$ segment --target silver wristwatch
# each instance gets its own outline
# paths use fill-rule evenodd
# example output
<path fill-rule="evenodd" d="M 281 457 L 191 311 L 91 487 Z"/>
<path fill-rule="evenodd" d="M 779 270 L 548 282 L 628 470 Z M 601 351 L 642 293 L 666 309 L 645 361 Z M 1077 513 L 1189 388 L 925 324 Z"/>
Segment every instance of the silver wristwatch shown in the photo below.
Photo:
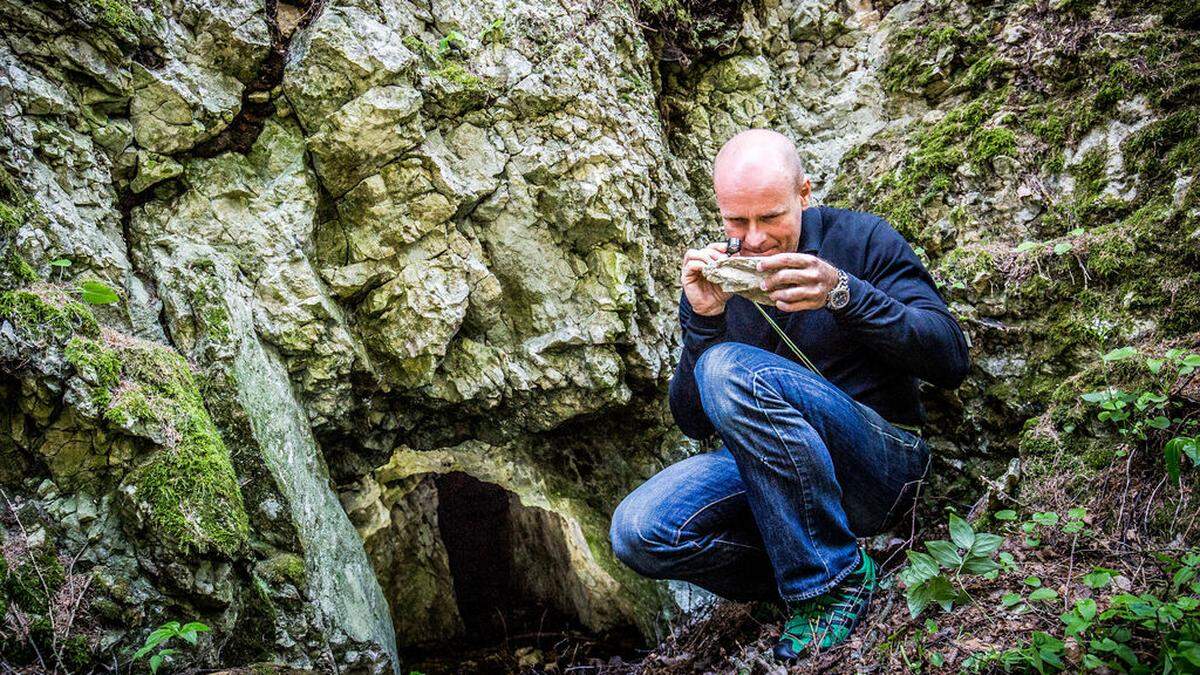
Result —
<path fill-rule="evenodd" d="M 848 277 L 844 271 L 838 269 L 838 281 L 834 288 L 829 291 L 826 298 L 826 305 L 829 309 L 837 311 L 843 309 L 848 303 L 850 298 L 849 294 Z"/>

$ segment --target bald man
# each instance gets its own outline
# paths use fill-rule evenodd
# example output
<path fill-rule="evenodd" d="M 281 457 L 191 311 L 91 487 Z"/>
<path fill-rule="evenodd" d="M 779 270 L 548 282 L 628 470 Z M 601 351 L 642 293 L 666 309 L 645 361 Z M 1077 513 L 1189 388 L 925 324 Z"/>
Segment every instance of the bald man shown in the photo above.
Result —
<path fill-rule="evenodd" d="M 789 617 L 773 652 L 786 663 L 845 641 L 868 610 L 876 585 L 876 567 L 856 539 L 887 531 L 910 510 L 929 466 L 930 451 L 919 430 L 925 418 L 918 391 L 919 380 L 954 389 L 969 369 L 968 343 L 924 267 L 903 237 L 878 216 L 811 204 L 811 187 L 792 142 L 774 131 L 753 128 L 730 139 L 714 159 L 713 182 L 726 236 L 742 240 L 736 254 L 720 242 L 687 251 L 682 261 L 680 315 L 684 348 L 670 384 L 670 407 L 677 425 L 691 438 L 719 437 L 721 447 L 671 465 L 631 492 L 614 512 L 610 537 L 617 558 L 644 576 L 687 580 L 727 599 L 783 601 Z M 704 279 L 701 268 L 730 254 L 759 257 L 772 307 L 732 295 Z M 768 316 L 817 370 L 810 370 L 771 325 Z"/>

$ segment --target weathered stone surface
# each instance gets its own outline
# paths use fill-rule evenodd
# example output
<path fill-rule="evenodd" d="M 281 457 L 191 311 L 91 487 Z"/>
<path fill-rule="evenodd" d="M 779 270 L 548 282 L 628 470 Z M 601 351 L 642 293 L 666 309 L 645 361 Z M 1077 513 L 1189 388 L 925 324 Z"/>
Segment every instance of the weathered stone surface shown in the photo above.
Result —
<path fill-rule="evenodd" d="M 677 353 L 678 260 L 685 249 L 721 237 L 709 176 L 713 156 L 727 138 L 748 126 L 772 126 L 796 140 L 819 199 L 882 214 L 914 244 L 970 335 L 978 368 L 956 394 L 931 396 L 930 442 L 958 473 L 1017 452 L 1022 422 L 1065 445 L 1086 422 L 1062 382 L 1095 379 L 1094 354 L 1121 341 L 1156 347 L 1189 340 L 1200 314 L 1195 245 L 1197 207 L 1193 86 L 1185 76 L 1170 92 L 1142 78 L 1148 73 L 1182 73 L 1188 28 L 1100 4 L 1078 35 L 1078 74 L 1022 5 L 913 0 L 893 6 L 813 0 L 769 0 L 721 14 L 723 44 L 708 44 L 686 64 L 654 49 L 625 3 L 334 1 L 297 6 L 253 0 L 73 3 L 0 0 L 0 168 L 0 290 L 54 287 L 70 293 L 86 278 L 115 288 L 121 302 L 90 308 L 107 349 L 184 355 L 194 368 L 205 414 L 227 448 L 248 523 L 246 545 L 213 547 L 187 562 L 169 556 L 170 529 L 155 524 L 137 487 L 121 492 L 117 475 L 173 442 L 170 427 L 137 419 L 102 420 L 98 372 L 0 322 L 0 482 L 42 519 L 30 539 L 76 549 L 89 542 L 97 587 L 114 607 L 108 640 L 136 646 L 163 613 L 201 613 L 229 642 L 223 666 L 271 659 L 314 670 L 395 668 L 395 646 L 433 645 L 465 627 L 436 514 L 448 475 L 461 472 L 502 492 L 521 557 L 517 587 L 598 631 L 629 624 L 654 635 L 653 614 L 671 602 L 610 560 L 603 517 L 630 487 L 691 450 L 673 428 L 663 401 Z M 1066 76 L 1099 83 L 1095 100 L 1066 85 Z M 1055 28 L 1075 19 L 1052 7 L 1035 16 Z M 1096 70 L 1153 57 L 1151 68 Z M 231 138 L 245 153 L 213 154 Z M 50 313 L 54 326 L 79 319 Z"/>
<path fill-rule="evenodd" d="M 717 285 L 724 291 L 740 295 L 760 304 L 774 305 L 766 291 L 761 290 L 761 283 L 765 280 L 768 273 L 758 271 L 756 267 L 762 257 L 752 257 L 734 256 L 707 264 L 702 271 L 705 279 Z"/>

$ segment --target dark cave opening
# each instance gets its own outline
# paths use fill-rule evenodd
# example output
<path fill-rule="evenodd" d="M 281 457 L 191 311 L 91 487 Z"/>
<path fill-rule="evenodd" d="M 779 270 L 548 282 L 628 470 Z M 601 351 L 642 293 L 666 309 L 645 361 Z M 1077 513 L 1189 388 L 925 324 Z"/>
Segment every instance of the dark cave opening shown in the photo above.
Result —
<path fill-rule="evenodd" d="M 633 627 L 599 635 L 584 626 L 573 608 L 568 578 L 569 554 L 555 525 L 558 514 L 522 504 L 517 495 L 496 484 L 480 480 L 459 470 L 433 477 L 437 493 L 437 527 L 446 555 L 463 632 L 451 640 L 402 651 L 407 666 L 425 672 L 512 672 L 526 667 L 518 665 L 522 656 L 536 650 L 541 653 L 542 663 L 563 666 L 591 659 L 605 659 L 617 654 L 629 656 L 643 645 Z"/>
<path fill-rule="evenodd" d="M 513 528 L 508 492 L 499 486 L 481 481 L 465 473 L 451 472 L 435 478 L 438 495 L 437 518 L 440 532 L 447 551 L 458 607 L 463 620 L 468 641 L 504 633 L 509 615 L 515 618 L 528 613 L 529 607 L 522 607 L 522 598 L 513 592 Z"/>

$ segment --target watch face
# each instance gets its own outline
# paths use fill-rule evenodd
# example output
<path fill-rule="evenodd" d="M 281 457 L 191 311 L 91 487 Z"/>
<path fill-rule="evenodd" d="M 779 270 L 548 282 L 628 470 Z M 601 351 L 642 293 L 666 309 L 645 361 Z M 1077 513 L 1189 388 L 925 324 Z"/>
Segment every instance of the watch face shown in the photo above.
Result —
<path fill-rule="evenodd" d="M 834 309 L 841 309 L 848 303 L 849 297 L 848 289 L 839 289 L 830 293 L 829 300 L 830 307 Z"/>

